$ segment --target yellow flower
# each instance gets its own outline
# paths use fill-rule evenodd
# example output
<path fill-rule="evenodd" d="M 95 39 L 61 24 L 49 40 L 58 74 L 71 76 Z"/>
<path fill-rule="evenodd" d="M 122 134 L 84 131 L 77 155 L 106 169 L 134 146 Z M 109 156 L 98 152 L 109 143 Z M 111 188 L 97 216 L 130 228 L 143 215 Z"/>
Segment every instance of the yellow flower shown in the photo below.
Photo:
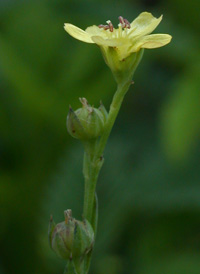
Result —
<path fill-rule="evenodd" d="M 73 37 L 81 41 L 88 43 L 94 43 L 102 47 L 112 47 L 117 48 L 119 59 L 121 60 L 125 58 L 131 54 L 131 53 L 139 51 L 141 48 L 145 48 L 149 49 L 162 47 L 170 42 L 172 37 L 167 34 L 153 34 L 149 35 L 159 24 L 162 20 L 162 16 L 155 18 L 152 14 L 147 12 L 143 12 L 134 20 L 130 23 L 125 19 L 120 16 L 119 18 L 120 22 L 117 29 L 114 28 L 111 21 L 107 21 L 108 25 L 90 26 L 85 31 L 71 24 L 67 23 L 64 25 L 64 29 Z"/>
<path fill-rule="evenodd" d="M 101 25 L 97 26 L 95 25 L 88 27 L 85 31 L 71 24 L 67 23 L 64 25 L 64 29 L 73 37 L 83 42 L 97 44 L 100 48 L 103 54 L 105 61 L 112 71 L 117 82 L 127 81 L 131 79 L 136 68 L 142 57 L 143 49 L 150 49 L 162 47 L 170 42 L 172 37 L 167 34 L 150 34 L 159 24 L 163 17 L 155 18 L 151 13 L 143 12 L 134 20 L 130 23 L 120 15 L 118 27 L 116 30 L 111 21 L 107 20 L 107 25 Z"/>

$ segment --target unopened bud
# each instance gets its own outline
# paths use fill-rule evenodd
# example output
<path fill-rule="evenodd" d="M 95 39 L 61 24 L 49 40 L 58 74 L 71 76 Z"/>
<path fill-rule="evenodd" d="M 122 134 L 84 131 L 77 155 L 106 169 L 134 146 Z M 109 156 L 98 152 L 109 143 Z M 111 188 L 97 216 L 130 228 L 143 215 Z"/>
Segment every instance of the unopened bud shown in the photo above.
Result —
<path fill-rule="evenodd" d="M 82 104 L 82 108 L 80 108 L 75 111 L 73 111 L 70 107 L 69 113 L 67 117 L 67 127 L 68 131 L 72 137 L 79 139 L 84 140 L 94 139 L 100 136 L 103 130 L 104 124 L 104 117 L 101 111 L 89 105 L 86 99 L 85 98 L 81 98 L 80 100 Z"/>
<path fill-rule="evenodd" d="M 52 218 L 50 219 L 49 230 L 49 238 L 50 244 L 52 248 L 58 256 L 66 260 L 79 258 L 85 255 L 93 248 L 94 238 L 94 233 L 92 228 L 90 224 L 87 220 L 81 221 L 76 220 L 72 216 L 71 210 L 66 210 L 64 213 L 65 217 L 65 221 L 57 224 L 57 225 L 54 224 Z"/>

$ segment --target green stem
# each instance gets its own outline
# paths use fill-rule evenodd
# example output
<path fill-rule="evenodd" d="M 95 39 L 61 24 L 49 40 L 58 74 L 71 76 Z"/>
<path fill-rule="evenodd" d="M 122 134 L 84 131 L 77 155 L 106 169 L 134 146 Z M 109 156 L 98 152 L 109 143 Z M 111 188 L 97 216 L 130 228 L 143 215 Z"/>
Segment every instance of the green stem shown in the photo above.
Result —
<path fill-rule="evenodd" d="M 85 149 L 83 165 L 83 173 L 85 180 L 84 202 L 83 215 L 91 224 L 94 230 L 95 237 L 96 233 L 98 214 L 98 206 L 97 195 L 95 198 L 95 193 L 96 185 L 99 173 L 101 168 L 103 164 L 103 153 L 109 136 L 117 116 L 119 111 L 125 95 L 128 90 L 130 85 L 131 85 L 131 81 L 129 81 L 124 84 L 119 85 L 115 94 L 112 101 L 107 119 L 102 136 L 101 136 L 100 140 L 93 140 L 89 142 L 84 142 Z M 84 264 L 85 267 L 84 274 L 87 274 L 89 269 L 91 260 L 92 250 L 86 257 Z"/>
<path fill-rule="evenodd" d="M 83 212 L 84 218 L 86 218 L 92 225 L 94 229 L 95 224 L 92 224 L 92 221 L 94 218 L 93 214 L 94 210 L 94 206 L 95 192 L 96 184 L 99 172 L 103 162 L 103 158 L 99 161 L 94 161 L 94 158 L 89 155 L 85 152 L 84 155 L 84 165 L 83 172 L 85 179 L 85 184 L 84 203 L 84 207 Z"/>
<path fill-rule="evenodd" d="M 83 214 L 88 221 L 92 223 L 93 214 L 94 208 L 94 204 L 96 184 L 98 178 L 99 172 L 102 166 L 103 162 L 103 153 L 109 136 L 115 121 L 121 106 L 123 99 L 131 84 L 131 81 L 126 82 L 128 83 L 118 85 L 118 87 L 111 104 L 110 109 L 104 129 L 104 131 L 97 146 L 95 142 L 92 147 L 91 144 L 87 143 L 85 145 L 84 163 L 83 168 L 83 172 L 85 179 L 84 207 Z"/>
<path fill-rule="evenodd" d="M 115 121 L 118 114 L 125 95 L 127 92 L 132 82 L 133 81 L 129 81 L 124 84 L 122 84 L 118 85 L 117 90 L 113 98 L 110 108 L 106 123 L 104 129 L 103 135 L 101 137 L 99 144 L 97 155 L 97 157 L 101 157 L 103 153 L 109 136 Z"/>
<path fill-rule="evenodd" d="M 136 69 L 141 59 L 143 54 L 143 50 L 140 50 L 139 52 L 129 57 L 130 59 L 125 64 L 119 62 L 123 71 L 115 71 L 114 75 L 118 83 L 117 90 L 113 97 L 109 112 L 104 128 L 102 135 L 99 140 L 96 140 L 94 147 L 89 143 L 85 143 L 85 150 L 84 159 L 83 172 L 85 179 L 84 209 L 83 213 L 84 217 L 90 222 L 94 230 L 95 237 L 96 233 L 98 214 L 98 208 L 97 195 L 95 198 L 95 193 L 96 185 L 99 173 L 103 163 L 103 155 L 106 144 L 123 101 L 124 97 L 128 90 L 132 82 L 131 80 Z M 92 253 L 92 249 L 91 252 L 87 254 L 85 261 L 85 274 L 87 274 L 90 266 L 91 259 Z M 118 72 L 121 74 L 119 76 Z"/>

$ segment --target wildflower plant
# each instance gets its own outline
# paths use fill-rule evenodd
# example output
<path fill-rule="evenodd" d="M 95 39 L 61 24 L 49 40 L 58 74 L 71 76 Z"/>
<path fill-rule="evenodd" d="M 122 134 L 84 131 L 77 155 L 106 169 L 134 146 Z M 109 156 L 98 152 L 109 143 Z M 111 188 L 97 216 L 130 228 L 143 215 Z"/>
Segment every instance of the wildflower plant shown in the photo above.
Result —
<path fill-rule="evenodd" d="M 131 23 L 120 15 L 118 28 L 115 28 L 109 19 L 105 25 L 93 26 L 88 27 L 85 31 L 71 24 L 66 23 L 63 28 L 73 37 L 83 42 L 94 44 L 98 45 L 106 63 L 112 72 L 117 84 L 117 89 L 114 95 L 108 113 L 102 102 L 98 108 L 91 106 L 85 98 L 80 98 L 82 107 L 75 111 L 70 107 L 67 119 L 67 128 L 70 135 L 82 142 L 84 149 L 83 172 L 85 183 L 83 213 L 83 220 L 79 221 L 72 217 L 72 213 L 70 209 L 64 211 L 65 221 L 56 225 L 51 216 L 49 227 L 49 239 L 51 248 L 55 251 L 57 255 L 66 260 L 66 265 L 65 274 L 87 274 L 89 270 L 90 264 L 96 233 L 98 214 L 98 203 L 95 189 L 99 173 L 104 161 L 103 153 L 109 136 L 119 111 L 125 95 L 133 82 L 132 79 L 135 71 L 143 56 L 144 49 L 152 49 L 161 47 L 166 45 L 170 42 L 172 37 L 167 34 L 151 34 L 161 21 L 163 17 L 155 18 L 151 13 L 143 12 L 135 19 Z"/>

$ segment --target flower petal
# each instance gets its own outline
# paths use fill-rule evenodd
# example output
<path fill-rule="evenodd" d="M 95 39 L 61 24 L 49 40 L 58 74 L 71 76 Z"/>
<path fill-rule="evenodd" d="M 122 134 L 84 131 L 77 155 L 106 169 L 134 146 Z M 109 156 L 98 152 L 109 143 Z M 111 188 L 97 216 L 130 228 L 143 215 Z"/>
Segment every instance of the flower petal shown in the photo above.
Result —
<path fill-rule="evenodd" d="M 91 36 L 98 36 L 107 37 L 106 32 L 105 30 L 99 28 L 98 26 L 94 25 L 93 26 L 87 27 L 85 31 Z"/>
<path fill-rule="evenodd" d="M 141 48 L 150 48 L 148 49 L 154 48 L 158 48 L 166 45 L 171 42 L 172 37 L 171 35 L 165 34 L 151 34 L 153 35 L 148 35 L 142 38 L 143 46 L 142 44 Z"/>
<path fill-rule="evenodd" d="M 118 47 L 122 45 L 122 44 L 117 38 L 109 39 L 105 39 L 100 36 L 92 36 L 91 38 L 94 42 L 95 43 L 100 46 L 116 47 Z"/>
<path fill-rule="evenodd" d="M 131 27 L 129 31 L 131 37 L 142 36 L 149 34 L 156 28 L 161 21 L 162 19 L 162 15 L 158 18 L 154 17 L 151 13 L 146 12 L 142 12 L 131 24 Z"/>
<path fill-rule="evenodd" d="M 73 37 L 81 41 L 88 43 L 94 43 L 92 39 L 91 40 L 91 35 L 85 31 L 84 31 L 81 29 L 71 24 L 67 23 L 65 23 L 64 26 L 64 28 L 68 33 L 69 34 Z"/>
<path fill-rule="evenodd" d="M 134 42 L 133 46 L 130 50 L 132 51 L 130 52 L 135 52 L 142 48 L 146 48 L 150 49 L 157 48 L 164 46 L 170 42 L 172 38 L 173 37 L 167 34 L 151 34 L 153 35 L 149 35 L 139 38 Z"/>

